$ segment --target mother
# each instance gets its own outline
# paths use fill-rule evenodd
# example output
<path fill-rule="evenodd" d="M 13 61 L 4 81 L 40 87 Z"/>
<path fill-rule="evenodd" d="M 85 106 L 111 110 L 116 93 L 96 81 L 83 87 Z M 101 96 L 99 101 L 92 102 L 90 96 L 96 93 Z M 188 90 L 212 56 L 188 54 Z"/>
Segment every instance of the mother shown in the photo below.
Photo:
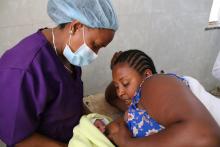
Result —
<path fill-rule="evenodd" d="M 126 123 L 122 120 L 115 121 L 110 127 L 115 129 L 110 130 L 109 138 L 121 147 L 132 147 L 136 146 L 141 147 L 220 147 L 220 128 L 204 105 L 199 100 L 193 93 L 191 90 L 191 85 L 186 81 L 190 78 L 181 77 L 171 74 L 157 74 L 156 69 L 153 62 L 149 56 L 139 50 L 129 50 L 121 53 L 112 60 L 112 71 L 113 81 L 118 97 L 128 105 L 128 110 L 125 119 Z M 219 106 L 215 108 L 219 110 Z M 220 118 L 218 116 L 214 118 Z"/>

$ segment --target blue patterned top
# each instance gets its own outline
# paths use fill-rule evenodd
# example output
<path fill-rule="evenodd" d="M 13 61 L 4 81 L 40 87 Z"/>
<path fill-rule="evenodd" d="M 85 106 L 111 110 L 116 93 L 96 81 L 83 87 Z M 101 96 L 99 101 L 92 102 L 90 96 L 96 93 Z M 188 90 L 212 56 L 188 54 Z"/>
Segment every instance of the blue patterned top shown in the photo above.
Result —
<path fill-rule="evenodd" d="M 138 138 L 151 135 L 152 134 L 157 133 L 162 130 L 166 128 L 160 124 L 155 120 L 144 110 L 137 107 L 137 105 L 139 102 L 141 98 L 141 88 L 143 83 L 148 77 L 147 78 L 143 80 L 135 94 L 135 95 L 132 99 L 132 101 L 128 109 L 128 115 L 127 124 L 128 128 L 132 133 L 133 137 Z M 186 81 L 184 78 L 177 76 L 174 74 L 167 74 L 167 75 L 176 77 L 185 83 Z M 188 85 L 187 82 L 186 84 Z"/>

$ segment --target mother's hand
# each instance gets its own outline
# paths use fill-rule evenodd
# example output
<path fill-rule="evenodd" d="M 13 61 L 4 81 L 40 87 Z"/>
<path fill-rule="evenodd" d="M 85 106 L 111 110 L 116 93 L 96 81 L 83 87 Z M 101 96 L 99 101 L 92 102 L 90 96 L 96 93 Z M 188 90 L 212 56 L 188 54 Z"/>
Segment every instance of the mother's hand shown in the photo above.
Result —
<path fill-rule="evenodd" d="M 123 119 L 121 118 L 119 119 L 118 119 L 109 124 L 107 128 L 108 128 L 109 131 L 108 138 L 112 141 L 117 145 L 121 147 L 127 146 L 126 145 L 126 141 L 127 143 L 130 138 L 131 140 L 131 134 L 127 128 L 125 123 Z"/>

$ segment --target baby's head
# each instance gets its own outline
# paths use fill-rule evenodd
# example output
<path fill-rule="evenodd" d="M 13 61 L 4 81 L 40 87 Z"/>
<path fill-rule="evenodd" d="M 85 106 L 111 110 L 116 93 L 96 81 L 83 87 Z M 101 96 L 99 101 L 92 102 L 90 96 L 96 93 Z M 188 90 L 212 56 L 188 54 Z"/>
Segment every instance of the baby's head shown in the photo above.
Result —
<path fill-rule="evenodd" d="M 103 134 L 106 130 L 106 126 L 110 123 L 110 120 L 104 117 L 96 117 L 92 119 L 91 118 L 91 122 L 95 125 L 95 127 L 101 131 Z"/>
<path fill-rule="evenodd" d="M 103 134 L 105 131 L 106 127 L 107 123 L 106 125 L 102 119 L 96 119 L 94 123 L 93 123 Z"/>
<path fill-rule="evenodd" d="M 124 101 L 120 99 L 117 95 L 115 86 L 114 85 L 112 81 L 107 87 L 105 91 L 105 98 L 107 102 L 111 105 L 115 107 L 122 112 L 125 112 L 127 110 L 127 106 L 124 102 Z"/>

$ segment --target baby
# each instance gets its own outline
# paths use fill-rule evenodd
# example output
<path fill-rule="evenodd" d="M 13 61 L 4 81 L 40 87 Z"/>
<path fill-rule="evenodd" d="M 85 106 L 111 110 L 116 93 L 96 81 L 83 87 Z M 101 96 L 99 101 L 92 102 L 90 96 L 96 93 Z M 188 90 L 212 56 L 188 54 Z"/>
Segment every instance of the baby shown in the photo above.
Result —
<path fill-rule="evenodd" d="M 73 130 L 73 136 L 69 142 L 68 147 L 73 147 L 77 146 L 84 147 L 115 147 L 115 145 L 106 137 L 108 136 L 107 131 L 108 124 L 112 121 L 112 119 L 106 116 L 95 113 L 90 113 L 92 114 L 84 115 L 82 116 L 79 123 Z"/>
<path fill-rule="evenodd" d="M 106 130 L 106 126 L 111 122 L 107 119 L 105 118 L 99 119 L 101 118 L 93 118 L 91 121 L 96 127 L 97 128 L 103 133 L 105 134 Z"/>

